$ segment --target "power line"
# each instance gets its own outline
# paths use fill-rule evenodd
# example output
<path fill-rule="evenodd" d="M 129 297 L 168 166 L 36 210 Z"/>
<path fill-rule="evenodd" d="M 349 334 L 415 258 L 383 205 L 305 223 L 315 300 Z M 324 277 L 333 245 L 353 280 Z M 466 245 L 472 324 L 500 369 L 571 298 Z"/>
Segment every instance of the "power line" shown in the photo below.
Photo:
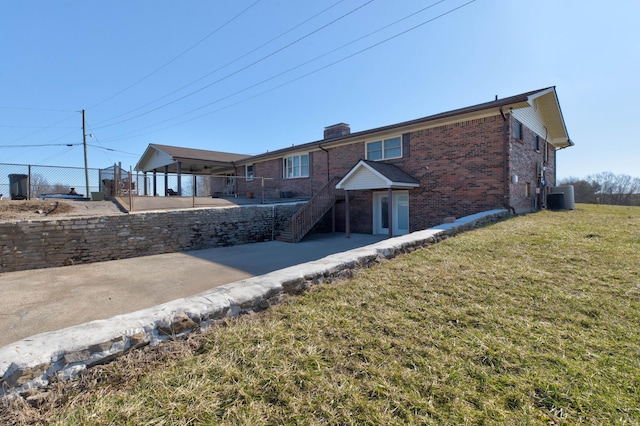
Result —
<path fill-rule="evenodd" d="M 101 149 L 107 151 L 121 153 L 137 157 L 140 155 L 138 154 L 136 154 L 119 150 L 114 149 L 105 147 L 100 145 L 86 144 L 89 146 L 95 148 Z"/>
<path fill-rule="evenodd" d="M 99 125 L 127 115 L 144 108 L 193 85 L 211 75 L 233 64 L 266 46 L 279 39 L 310 21 L 323 14 L 346 0 L 340 0 L 307 19 L 285 31 L 273 38 L 240 56 L 209 72 L 185 85 L 151 101 L 145 104 L 106 120 L 94 124 Z"/>
<path fill-rule="evenodd" d="M 57 158 L 67 153 L 73 149 L 75 148 L 72 146 L 63 151 L 52 155 L 42 160 L 38 163 L 34 164 L 35 165 L 42 165 L 42 163 L 46 162 L 52 159 Z"/>
<path fill-rule="evenodd" d="M 163 130 L 183 124 L 215 113 L 271 92 L 317 73 L 354 57 L 428 24 L 467 6 L 477 0 L 471 0 L 466 3 L 451 9 L 436 16 L 378 42 L 330 63 L 269 89 L 243 99 L 226 106 L 204 114 L 170 125 L 159 128 L 157 131 Z M 231 94 L 176 116 L 170 119 L 147 126 L 138 130 L 138 132 L 142 131 L 195 112 L 256 87 L 323 57 L 392 26 L 447 0 L 440 0 L 428 6 L 380 28 L 319 56 L 250 86 L 246 87 Z M 120 140 L 125 138 L 117 138 L 111 140 Z"/>
<path fill-rule="evenodd" d="M 189 111 L 174 117 L 178 118 L 183 116 L 200 110 L 249 90 L 302 67 L 319 59 L 332 54 L 344 48 L 373 35 L 429 9 L 448 0 L 439 0 L 439 1 L 382 27 L 367 34 L 351 41 L 302 63 L 245 88 Z M 354 54 L 319 69 L 302 77 L 309 75 L 333 65 L 365 51 L 369 49 L 365 49 Z M 371 46 L 375 47 L 395 37 L 393 37 Z M 444 14 L 435 18 L 434 19 L 444 16 Z M 297 79 L 290 82 L 299 80 Z M 402 35 L 403 33 L 398 34 Z"/>
<path fill-rule="evenodd" d="M 0 145 L 0 148 L 11 149 L 23 148 L 32 147 L 48 147 L 61 146 L 65 146 L 69 147 L 72 146 L 83 145 L 80 143 L 75 143 L 73 144 L 40 144 L 18 145 Z"/>
<path fill-rule="evenodd" d="M 40 108 L 34 107 L 18 107 L 4 106 L 0 106 L 0 109 L 19 110 L 37 111 L 54 112 L 75 112 L 75 111 L 59 109 Z"/>
<path fill-rule="evenodd" d="M 64 127 L 44 126 L 28 126 L 8 125 L 0 125 L 0 128 L 13 128 L 34 129 L 71 129 L 76 127 L 68 127 L 70 126 Z"/>
<path fill-rule="evenodd" d="M 59 124 L 69 120 L 77 117 L 76 112 L 74 115 L 66 118 L 50 125 L 49 126 L 45 126 L 36 131 L 26 135 L 13 140 L 9 143 L 14 143 L 39 133 L 45 130 L 53 128 Z"/>
<path fill-rule="evenodd" d="M 220 26 L 196 43 L 150 73 L 128 86 L 113 95 L 94 105 L 88 109 L 91 109 L 103 104 L 128 90 L 142 82 L 177 60 L 199 45 L 235 20 L 259 3 L 262 0 L 256 0 L 256 1 Z"/>
<path fill-rule="evenodd" d="M 312 31 L 290 43 L 264 56 L 259 59 L 224 76 L 215 81 L 178 98 L 152 109 L 129 118 L 118 121 L 110 124 L 97 127 L 98 129 L 112 126 L 133 120 L 149 114 L 173 104 L 177 102 L 200 92 L 233 76 L 238 74 L 243 71 L 256 65 L 307 38 L 316 33 L 321 31 L 361 9 L 376 0 L 369 0 L 354 9 L 326 24 Z"/>

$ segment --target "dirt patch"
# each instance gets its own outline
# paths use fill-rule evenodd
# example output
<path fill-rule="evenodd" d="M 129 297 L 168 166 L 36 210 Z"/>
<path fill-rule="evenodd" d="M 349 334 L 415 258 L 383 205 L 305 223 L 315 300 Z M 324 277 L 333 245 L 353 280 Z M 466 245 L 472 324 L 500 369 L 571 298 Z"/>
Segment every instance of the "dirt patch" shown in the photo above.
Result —
<path fill-rule="evenodd" d="M 77 216 L 96 216 L 116 214 L 123 214 L 116 204 L 110 201 L 87 201 L 46 199 L 44 200 L 0 200 L 0 221 L 42 220 L 47 219 Z"/>

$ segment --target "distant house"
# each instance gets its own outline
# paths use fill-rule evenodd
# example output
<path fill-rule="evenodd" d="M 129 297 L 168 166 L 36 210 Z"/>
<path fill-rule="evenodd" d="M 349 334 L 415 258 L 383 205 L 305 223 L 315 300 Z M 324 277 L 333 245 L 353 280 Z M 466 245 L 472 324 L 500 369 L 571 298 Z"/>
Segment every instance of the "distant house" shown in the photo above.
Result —
<path fill-rule="evenodd" d="M 235 158 L 231 163 L 235 175 L 245 177 L 234 182 L 238 194 L 256 190 L 256 178 L 271 179 L 277 180 L 280 196 L 299 196 L 311 198 L 301 218 L 293 218 L 299 222 L 294 231 L 283 239 L 297 241 L 319 221 L 331 220 L 338 231 L 399 235 L 427 228 L 440 223 L 447 217 L 460 217 L 488 210 L 506 208 L 518 213 L 533 211 L 545 206 L 546 195 L 556 183 L 556 151 L 574 145 L 568 135 L 555 88 L 551 87 L 510 97 L 383 127 L 352 133 L 348 124 L 342 123 L 324 128 L 324 139 L 258 155 Z"/>

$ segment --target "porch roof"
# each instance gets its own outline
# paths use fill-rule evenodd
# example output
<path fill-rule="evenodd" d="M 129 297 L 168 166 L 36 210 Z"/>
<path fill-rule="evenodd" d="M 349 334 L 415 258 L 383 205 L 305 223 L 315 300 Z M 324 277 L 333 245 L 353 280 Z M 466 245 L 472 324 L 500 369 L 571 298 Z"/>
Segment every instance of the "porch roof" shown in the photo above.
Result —
<path fill-rule="evenodd" d="M 354 190 L 397 189 L 405 189 L 419 187 L 419 181 L 395 165 L 365 160 L 360 160 L 336 186 L 337 189 Z"/>
<path fill-rule="evenodd" d="M 156 144 L 150 144 L 147 148 L 136 166 L 136 171 L 146 172 L 155 171 L 164 172 L 166 166 L 169 173 L 177 173 L 177 162 L 181 163 L 181 173 L 186 174 L 220 174 L 234 171 L 234 163 L 249 157 L 249 155 L 231 153 L 187 148 Z"/>

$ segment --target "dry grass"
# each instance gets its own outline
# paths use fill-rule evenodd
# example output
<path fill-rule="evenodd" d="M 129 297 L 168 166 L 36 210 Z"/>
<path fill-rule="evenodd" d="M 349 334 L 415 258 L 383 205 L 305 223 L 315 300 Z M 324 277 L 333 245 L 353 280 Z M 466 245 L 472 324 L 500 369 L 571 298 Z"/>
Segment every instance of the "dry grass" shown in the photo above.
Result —
<path fill-rule="evenodd" d="M 201 424 L 575 424 L 640 424 L 640 208 L 579 205 L 575 212 L 545 212 L 519 217 L 468 233 L 359 273 L 353 280 L 318 287 L 261 314 L 238 318 L 199 337 L 134 354 L 91 372 L 73 384 L 58 385 L 37 409 L 23 403 L 6 409 L 5 422 L 49 421 L 54 424 L 190 425 Z"/>
<path fill-rule="evenodd" d="M 42 217 L 52 215 L 58 215 L 67 213 L 73 211 L 73 207 L 67 203 L 61 202 L 54 200 L 0 200 L 0 220 L 16 220 Z"/>

